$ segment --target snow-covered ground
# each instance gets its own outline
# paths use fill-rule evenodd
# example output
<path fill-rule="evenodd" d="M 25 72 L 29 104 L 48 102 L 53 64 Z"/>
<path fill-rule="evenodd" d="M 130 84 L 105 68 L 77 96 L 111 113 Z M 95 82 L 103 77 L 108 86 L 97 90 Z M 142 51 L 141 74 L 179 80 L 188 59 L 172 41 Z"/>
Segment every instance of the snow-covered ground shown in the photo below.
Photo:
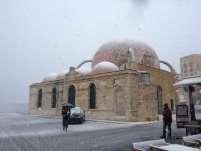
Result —
<path fill-rule="evenodd" d="M 18 110 L 16 113 L 16 110 L 6 110 L 6 112 L 0 112 L 0 150 L 9 151 L 24 151 L 28 150 L 32 151 L 43 150 L 53 151 L 57 150 L 66 151 L 81 151 L 79 150 L 87 151 L 91 150 L 110 151 L 123 150 L 130 151 L 132 150 L 131 145 L 134 142 L 145 141 L 155 139 L 159 139 L 162 132 L 162 122 L 144 123 L 117 122 L 103 121 L 87 121 L 83 124 L 76 124 L 70 125 L 67 134 L 62 131 L 62 120 L 58 118 L 45 118 L 29 116 L 24 111 Z M 182 136 L 185 134 L 185 130 L 180 130 L 176 129 L 174 122 L 173 127 L 173 137 Z"/>
<path fill-rule="evenodd" d="M 64 134 L 63 130 L 62 129 L 62 119 L 56 118 L 48 118 L 36 117 L 28 115 L 27 112 L 28 105 L 26 104 L 12 103 L 6 103 L 4 102 L 2 106 L 0 108 L 0 138 L 16 137 L 21 136 L 35 136 L 54 135 L 59 135 Z M 69 125 L 68 132 L 69 133 L 83 132 L 90 131 L 94 131 L 110 129 L 121 128 L 125 128 L 131 126 L 142 124 L 147 124 L 145 123 L 138 123 L 120 122 L 98 121 L 93 121 L 89 120 L 82 124 L 75 124 Z"/>
<path fill-rule="evenodd" d="M 0 107 L 0 113 L 20 113 L 24 114 L 28 112 L 28 103 L 23 103 L 9 102 L 3 102 L 2 100 Z"/>
<path fill-rule="evenodd" d="M 55 135 L 59 135 L 64 133 L 62 129 L 62 119 L 56 118 L 46 118 L 31 116 L 27 114 L 27 110 L 28 106 L 27 104 L 11 103 L 13 104 L 5 103 L 0 108 L 0 138 L 12 137 L 23 136 L 28 136 Z M 68 133 L 82 132 L 91 131 L 104 130 L 108 129 L 123 128 L 136 125 L 143 124 L 148 124 L 146 123 L 138 123 L 120 122 L 98 121 L 93 121 L 89 120 L 91 121 L 87 121 L 83 124 L 74 124 L 70 125 L 68 129 Z"/>
<path fill-rule="evenodd" d="M 43 118 L 30 116 L 26 114 L 16 113 L 0 113 L 0 138 L 10 137 L 23 136 L 27 136 L 54 135 L 59 135 L 64 133 L 62 129 L 62 120 L 57 118 L 53 119 L 54 118 Z M 140 124 L 143 124 L 141 123 L 127 123 L 117 122 L 93 121 L 86 121 L 85 123 L 81 124 L 71 124 L 68 129 L 68 133 L 83 132 L 90 131 L 94 131 L 108 129 L 123 128 Z"/>

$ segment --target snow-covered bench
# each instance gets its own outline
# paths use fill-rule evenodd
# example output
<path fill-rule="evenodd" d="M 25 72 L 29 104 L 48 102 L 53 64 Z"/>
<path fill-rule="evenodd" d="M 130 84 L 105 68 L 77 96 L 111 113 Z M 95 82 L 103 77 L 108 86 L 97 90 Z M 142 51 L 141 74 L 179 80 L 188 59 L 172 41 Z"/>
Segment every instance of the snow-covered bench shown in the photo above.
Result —
<path fill-rule="evenodd" d="M 166 140 L 162 139 L 161 140 L 157 140 L 147 141 L 143 142 L 133 143 L 133 147 L 134 151 L 149 151 L 151 146 L 163 146 L 168 145 L 170 144 L 164 141 Z"/>
<path fill-rule="evenodd" d="M 199 135 L 195 135 L 183 137 L 183 144 L 187 146 L 196 147 L 200 147 L 201 145 L 200 140 L 201 142 L 201 134 L 197 134 Z"/>

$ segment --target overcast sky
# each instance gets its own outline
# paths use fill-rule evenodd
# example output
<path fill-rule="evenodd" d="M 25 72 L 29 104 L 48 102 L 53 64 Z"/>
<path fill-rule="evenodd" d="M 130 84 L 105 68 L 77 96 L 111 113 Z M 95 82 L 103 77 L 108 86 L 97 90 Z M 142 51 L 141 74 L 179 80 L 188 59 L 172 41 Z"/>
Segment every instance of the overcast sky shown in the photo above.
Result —
<path fill-rule="evenodd" d="M 125 39 L 132 39 L 142 41 L 154 48 L 160 58 L 169 62 L 179 71 L 179 57 L 193 53 L 201 53 L 201 0 L 0 0 L 0 67 L 1 71 L 0 82 L 0 101 L 28 102 L 29 89 L 29 85 L 33 82 L 40 80 L 49 73 L 62 71 L 70 66 L 75 66 L 85 59 L 92 58 L 94 54 L 103 43 L 114 40 Z"/>

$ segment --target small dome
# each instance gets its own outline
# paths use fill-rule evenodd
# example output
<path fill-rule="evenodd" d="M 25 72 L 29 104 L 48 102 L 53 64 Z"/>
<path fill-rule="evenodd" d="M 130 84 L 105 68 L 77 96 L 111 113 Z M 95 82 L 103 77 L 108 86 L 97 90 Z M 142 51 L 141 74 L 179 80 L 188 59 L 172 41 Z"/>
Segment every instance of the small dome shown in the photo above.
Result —
<path fill-rule="evenodd" d="M 93 68 L 91 73 L 94 74 L 103 73 L 117 71 L 119 70 L 118 66 L 117 66 L 113 63 L 105 61 L 104 61 L 102 62 L 101 62 L 95 65 Z"/>
<path fill-rule="evenodd" d="M 139 42 L 127 40 L 128 41 L 124 41 L 116 42 L 118 41 L 112 42 L 107 43 L 103 45 L 102 45 L 94 56 L 92 63 L 92 68 L 98 64 L 99 63 L 105 61 L 111 62 L 118 66 L 119 67 L 123 64 L 128 62 L 130 58 L 134 62 L 157 68 L 160 68 L 160 63 L 157 55 L 153 49 L 147 45 L 141 42 Z"/>
<path fill-rule="evenodd" d="M 56 79 L 58 75 L 59 74 L 53 73 L 50 74 L 43 78 L 42 82 L 46 82 L 51 81 L 57 80 Z"/>

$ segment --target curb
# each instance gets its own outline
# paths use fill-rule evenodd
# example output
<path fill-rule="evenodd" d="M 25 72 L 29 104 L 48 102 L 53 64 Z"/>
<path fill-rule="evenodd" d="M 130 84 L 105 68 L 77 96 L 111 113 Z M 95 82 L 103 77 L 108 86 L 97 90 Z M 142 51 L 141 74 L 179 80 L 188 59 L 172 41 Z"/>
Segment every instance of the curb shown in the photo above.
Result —
<path fill-rule="evenodd" d="M 88 119 L 85 121 L 99 122 L 110 123 L 123 124 L 137 125 L 146 125 L 153 124 L 159 122 L 159 121 L 144 122 L 127 122 L 117 121 L 103 120 L 102 120 Z"/>

